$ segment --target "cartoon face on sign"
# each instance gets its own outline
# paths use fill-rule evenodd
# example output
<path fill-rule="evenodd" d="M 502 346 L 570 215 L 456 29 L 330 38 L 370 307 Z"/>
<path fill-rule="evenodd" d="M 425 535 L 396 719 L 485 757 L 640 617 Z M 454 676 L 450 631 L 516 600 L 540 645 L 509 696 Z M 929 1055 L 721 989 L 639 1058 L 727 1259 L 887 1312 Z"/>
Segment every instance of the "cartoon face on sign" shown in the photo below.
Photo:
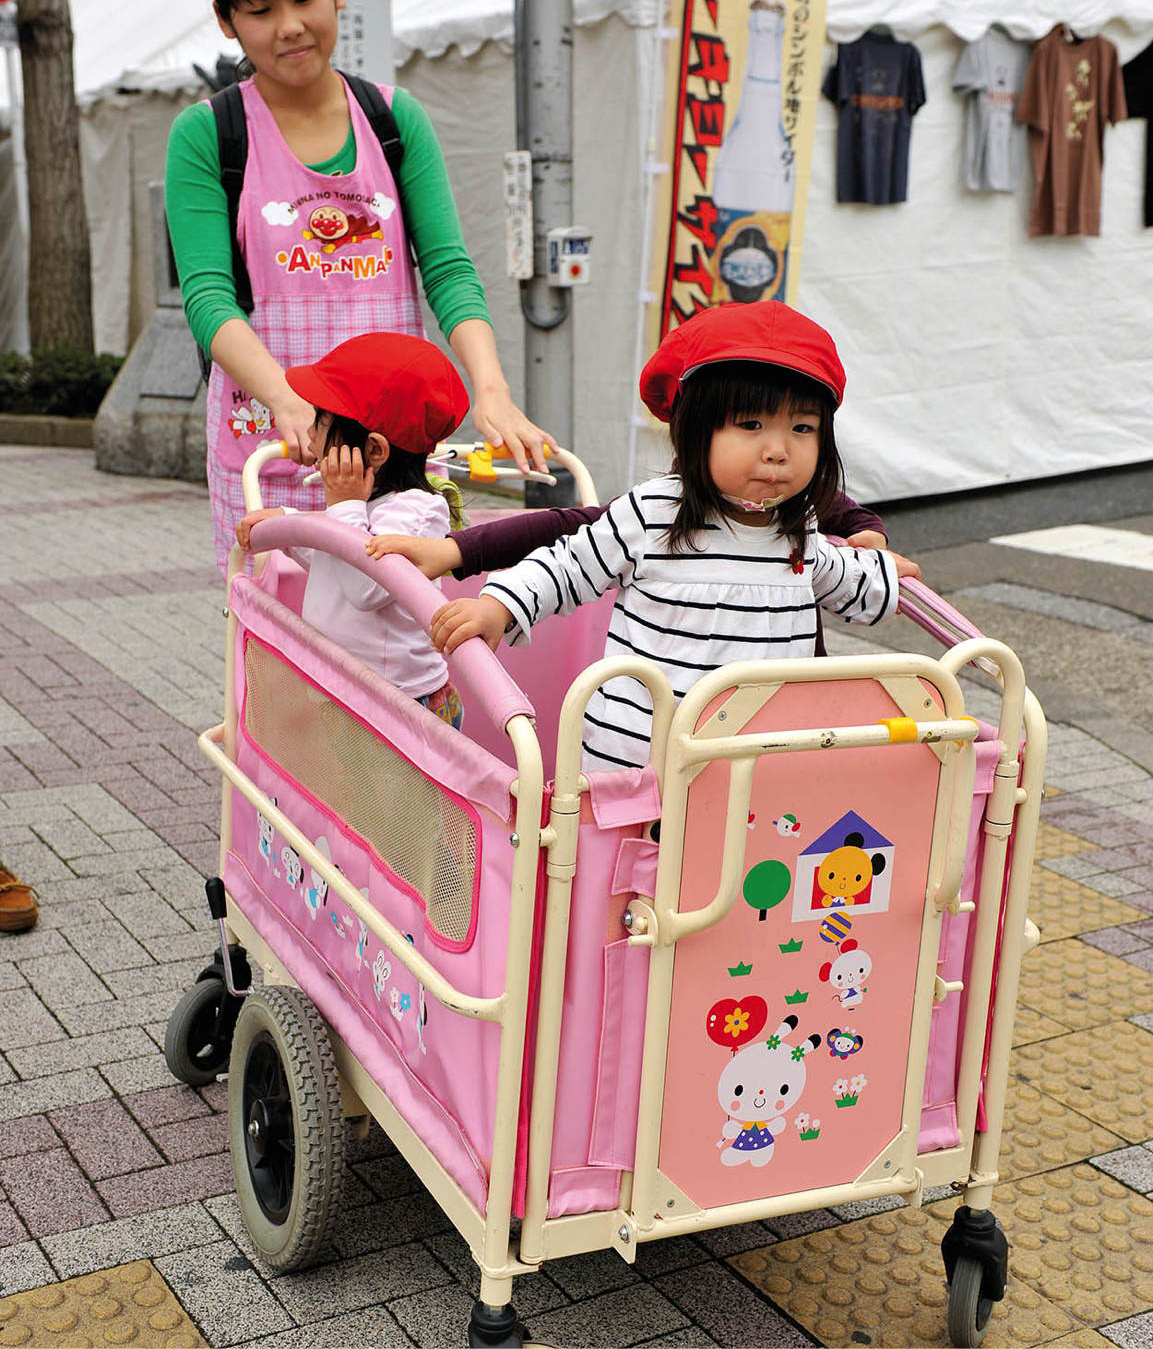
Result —
<path fill-rule="evenodd" d="M 840 944 L 840 953 L 833 961 L 823 964 L 819 971 L 820 981 L 830 983 L 841 1006 L 847 1008 L 859 1007 L 868 991 L 865 982 L 872 970 L 872 960 L 868 953 L 859 947 L 855 940 L 849 939 Z"/>
<path fill-rule="evenodd" d="M 845 844 L 826 856 L 817 869 L 815 883 L 820 892 L 820 901 L 823 907 L 853 906 L 860 895 L 865 903 L 874 876 L 884 872 L 886 861 L 881 853 L 867 854 L 860 845 L 863 839 L 859 833 L 853 832 L 846 836 Z"/>
<path fill-rule="evenodd" d="M 836 910 L 851 910 L 854 914 L 883 912 L 889 909 L 894 845 L 855 812 L 849 811 L 797 857 L 793 894 L 793 920 L 800 921 L 824 919 Z"/>
<path fill-rule="evenodd" d="M 720 1160 L 723 1165 L 736 1166 L 748 1163 L 755 1167 L 765 1166 L 772 1158 L 776 1140 L 786 1126 L 785 1113 L 798 1105 L 806 1084 L 805 1055 L 821 1045 L 821 1036 L 815 1033 L 797 1045 L 789 1045 L 784 1038 L 797 1027 L 797 1017 L 789 1015 L 767 1040 L 748 1045 L 735 1053 L 720 1075 L 717 1090 L 718 1103 L 728 1116 L 717 1145 L 721 1152 Z"/>

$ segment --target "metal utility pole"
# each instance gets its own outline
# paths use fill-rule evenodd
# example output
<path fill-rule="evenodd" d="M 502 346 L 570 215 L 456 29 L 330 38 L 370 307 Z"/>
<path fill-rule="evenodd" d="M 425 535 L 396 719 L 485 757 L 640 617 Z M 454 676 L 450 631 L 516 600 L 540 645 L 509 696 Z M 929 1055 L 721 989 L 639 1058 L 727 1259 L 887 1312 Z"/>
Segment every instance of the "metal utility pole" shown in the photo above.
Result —
<path fill-rule="evenodd" d="M 525 320 L 525 399 L 527 416 L 554 435 L 563 447 L 573 445 L 573 333 L 569 290 L 548 284 L 547 232 L 572 223 L 572 90 L 573 0 L 515 0 L 516 113 L 518 145 L 531 153 L 532 166 L 534 276 L 521 282 L 521 305 Z M 557 487 L 525 483 L 526 505 L 565 505 L 576 500 L 571 477 L 560 469 Z"/>

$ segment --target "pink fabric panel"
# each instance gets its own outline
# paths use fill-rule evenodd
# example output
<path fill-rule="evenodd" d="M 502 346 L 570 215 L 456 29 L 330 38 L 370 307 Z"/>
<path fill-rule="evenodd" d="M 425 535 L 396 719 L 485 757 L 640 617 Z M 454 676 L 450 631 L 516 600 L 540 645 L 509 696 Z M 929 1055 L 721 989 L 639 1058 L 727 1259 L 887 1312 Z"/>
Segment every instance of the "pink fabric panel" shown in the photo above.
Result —
<path fill-rule="evenodd" d="M 618 1101 L 623 1114 L 635 1113 L 642 1050 L 641 1023 L 627 1020 L 640 997 L 642 1009 L 647 983 L 648 951 L 636 947 L 636 955 L 610 957 L 610 968 L 606 969 L 606 948 L 611 950 L 626 934 L 619 920 L 632 895 L 611 892 L 606 879 L 613 874 L 621 842 L 638 834 L 638 825 L 610 831 L 589 822 L 580 826 L 577 867 L 572 894 L 567 973 L 559 1061 L 549 1216 L 614 1208 L 620 1176 L 616 1169 L 589 1169 L 594 1141 L 612 1151 L 614 1146 L 603 1119 L 608 1097 L 598 1105 L 598 1079 L 603 1066 L 614 1074 L 622 1094 Z M 564 1173 L 580 1171 L 580 1183 L 565 1182 Z"/>
<path fill-rule="evenodd" d="M 645 1019 L 649 954 L 648 948 L 630 946 L 626 938 L 604 947 L 604 1006 L 596 1081 L 596 1096 L 589 1159 L 593 1165 L 631 1169 L 634 1161 L 640 1082 L 641 1055 L 635 1051 Z"/>
<path fill-rule="evenodd" d="M 309 547 L 326 551 L 383 585 L 418 622 L 427 627 L 433 614 L 446 602 L 441 590 L 402 557 L 368 558 L 364 550 L 365 533 L 325 517 L 309 513 L 265 520 L 255 527 L 252 539 L 253 549 Z M 467 700 L 471 697 L 474 720 L 487 717 L 501 730 L 515 714 L 535 715 L 532 705 L 481 640 L 467 642 L 448 659 L 451 676 Z"/>
<path fill-rule="evenodd" d="M 608 828 L 653 822 L 659 818 L 661 807 L 659 786 L 655 771 L 649 765 L 642 769 L 624 769 L 608 771 L 594 771 L 586 774 L 589 785 L 589 797 L 593 817 L 600 826 Z"/>
<path fill-rule="evenodd" d="M 951 996 L 933 1007 L 918 1151 L 924 1153 L 955 1146 L 960 1140 L 955 1106 L 964 996 Z M 1002 747 L 990 727 L 982 726 L 982 739 L 975 744 L 976 763 L 973 805 L 970 820 L 965 870 L 960 893 L 961 901 L 972 901 L 979 873 L 983 836 L 980 827 Z M 948 982 L 967 978 L 967 963 L 973 914 L 946 914 L 943 919 L 938 966 L 940 976 Z"/>
<path fill-rule="evenodd" d="M 244 896 L 236 896 L 243 911 L 255 922 L 261 913 L 272 914 L 295 938 L 294 950 L 306 947 L 339 987 L 342 1001 L 349 1003 L 372 1033 L 358 1042 L 357 1057 L 385 1090 L 400 1070 L 438 1102 L 435 1114 L 451 1120 L 474 1155 L 485 1165 L 491 1155 L 493 1107 L 500 1038 L 496 1026 L 444 1010 L 367 930 L 243 797 L 234 795 L 233 848 L 255 880 Z M 300 793 L 242 738 L 238 748 L 239 765 L 313 843 L 426 958 L 461 990 L 480 996 L 495 996 L 503 987 L 512 855 L 505 825 L 486 816 L 482 823 L 487 860 L 476 939 L 468 952 L 447 953 L 428 938 L 422 906 L 373 861 L 355 836 L 333 829 L 331 817 Z M 426 1116 L 405 1114 L 424 1137 Z"/>
<path fill-rule="evenodd" d="M 613 893 L 629 892 L 650 898 L 654 895 L 659 859 L 659 845 L 652 839 L 647 837 L 625 838 L 620 847 L 611 885 Z"/>
<path fill-rule="evenodd" d="M 387 737 L 400 753 L 421 767 L 426 774 L 508 821 L 511 816 L 510 788 L 515 776 L 508 766 L 476 746 L 470 737 L 454 732 L 414 700 L 406 697 L 380 676 L 361 665 L 264 592 L 259 583 L 240 576 L 233 583 L 230 605 L 240 624 L 298 668 L 307 671 L 340 702 L 370 725 L 387 729 Z M 238 680 L 243 678 L 242 661 L 238 659 Z"/>
<path fill-rule="evenodd" d="M 401 1113 L 417 1129 L 426 1145 L 473 1203 L 483 1212 L 487 1201 L 487 1174 L 460 1128 L 437 1100 L 409 1071 L 390 1041 L 383 1040 L 361 1005 L 348 995 L 310 944 L 281 918 L 252 878 L 247 866 L 236 853 L 229 853 L 223 877 L 229 894 L 321 1013 Z"/>

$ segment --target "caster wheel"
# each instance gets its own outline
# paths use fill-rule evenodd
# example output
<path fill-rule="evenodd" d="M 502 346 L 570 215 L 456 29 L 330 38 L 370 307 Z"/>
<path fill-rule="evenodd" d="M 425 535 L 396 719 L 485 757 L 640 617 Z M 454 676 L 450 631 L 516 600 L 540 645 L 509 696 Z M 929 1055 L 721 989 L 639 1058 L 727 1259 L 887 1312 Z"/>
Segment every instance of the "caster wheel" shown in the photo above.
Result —
<path fill-rule="evenodd" d="M 949 1288 L 947 1309 L 948 1331 L 951 1343 L 959 1349 L 974 1349 L 981 1344 L 994 1305 L 992 1299 L 981 1296 L 983 1273 L 982 1264 L 973 1257 L 962 1255 L 957 1258 Z"/>
<path fill-rule="evenodd" d="M 240 1007 L 240 999 L 231 997 L 221 979 L 205 978 L 188 989 L 170 1015 L 166 1029 L 164 1053 L 168 1069 L 178 1080 L 194 1087 L 210 1084 L 227 1066 L 234 1027 Z"/>
<path fill-rule="evenodd" d="M 236 1025 L 229 1067 L 229 1140 L 241 1214 L 257 1252 L 268 1265 L 281 1271 L 305 1268 L 322 1253 L 338 1211 L 343 1169 L 343 1127 L 339 1079 L 325 1023 L 309 1000 L 296 989 L 265 987 L 246 997 Z"/>

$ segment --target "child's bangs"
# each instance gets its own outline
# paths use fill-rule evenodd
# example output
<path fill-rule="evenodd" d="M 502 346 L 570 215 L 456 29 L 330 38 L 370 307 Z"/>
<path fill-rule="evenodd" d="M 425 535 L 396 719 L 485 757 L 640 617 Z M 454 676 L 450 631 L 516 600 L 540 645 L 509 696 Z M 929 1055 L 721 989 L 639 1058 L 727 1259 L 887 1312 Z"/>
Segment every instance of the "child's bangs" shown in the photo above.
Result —
<path fill-rule="evenodd" d="M 779 412 L 798 413 L 816 408 L 831 412 L 834 406 L 830 391 L 817 381 L 787 368 L 754 361 L 732 361 L 707 366 L 709 377 L 700 387 L 702 411 L 715 428 L 743 417 L 754 416 L 772 416 Z"/>

